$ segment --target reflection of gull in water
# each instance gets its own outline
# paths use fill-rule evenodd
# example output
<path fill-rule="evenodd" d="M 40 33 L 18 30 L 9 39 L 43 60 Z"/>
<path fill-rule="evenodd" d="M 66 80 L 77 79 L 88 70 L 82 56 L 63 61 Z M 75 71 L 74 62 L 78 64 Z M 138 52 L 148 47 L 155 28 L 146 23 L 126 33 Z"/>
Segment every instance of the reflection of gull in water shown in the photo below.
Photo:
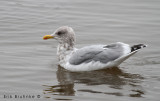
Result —
<path fill-rule="evenodd" d="M 142 44 L 131 46 L 131 47 L 127 44 L 120 42 L 115 43 L 107 45 L 97 45 L 87 46 L 80 49 L 76 49 L 75 46 L 75 34 L 72 28 L 70 27 L 64 26 L 59 28 L 51 35 L 47 35 L 43 37 L 44 40 L 52 38 L 56 39 L 59 43 L 57 50 L 57 52 L 59 59 L 59 64 L 66 69 L 72 71 L 86 71 L 97 70 L 107 68 L 116 67 L 119 65 L 128 58 L 134 54 L 139 50 L 144 47 L 146 47 L 146 45 Z"/>
<path fill-rule="evenodd" d="M 100 93 L 110 95 L 121 96 L 140 97 L 144 94 L 144 92 L 142 88 L 139 84 L 139 82 L 144 78 L 137 74 L 134 74 L 126 73 L 116 67 L 111 69 L 94 71 L 86 72 L 71 72 L 67 71 L 59 66 L 58 69 L 57 74 L 57 78 L 59 82 L 59 85 L 50 86 L 46 86 L 46 89 L 43 91 L 47 94 L 49 93 L 55 95 L 62 95 L 73 96 L 78 92 L 98 93 Z M 108 89 L 112 89 L 112 90 L 107 92 L 107 88 L 106 90 L 102 91 L 101 89 L 99 90 L 98 91 L 96 86 L 98 85 L 101 86 L 109 87 Z M 84 89 L 78 88 L 76 88 L 73 86 L 77 84 L 84 84 L 87 86 L 87 88 L 83 85 Z M 90 89 L 88 87 L 93 87 Z M 126 90 L 128 90 L 127 92 L 126 94 Z M 93 89 L 95 89 L 96 87 L 96 90 Z"/>

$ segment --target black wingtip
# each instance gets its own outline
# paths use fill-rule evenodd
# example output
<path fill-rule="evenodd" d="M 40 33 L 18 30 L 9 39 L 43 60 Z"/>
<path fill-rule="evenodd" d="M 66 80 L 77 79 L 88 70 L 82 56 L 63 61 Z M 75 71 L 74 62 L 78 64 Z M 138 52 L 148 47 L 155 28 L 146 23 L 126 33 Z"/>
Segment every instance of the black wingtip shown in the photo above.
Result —
<path fill-rule="evenodd" d="M 147 47 L 147 45 L 143 44 L 139 44 L 137 45 L 133 45 L 131 48 L 131 52 L 132 52 L 139 49 Z"/>

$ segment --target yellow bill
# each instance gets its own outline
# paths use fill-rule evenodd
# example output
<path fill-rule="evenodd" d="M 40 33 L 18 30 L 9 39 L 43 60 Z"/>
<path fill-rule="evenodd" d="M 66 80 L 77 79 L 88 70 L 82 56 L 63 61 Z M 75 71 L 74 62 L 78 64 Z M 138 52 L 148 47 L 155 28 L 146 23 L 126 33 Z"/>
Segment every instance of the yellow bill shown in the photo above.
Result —
<path fill-rule="evenodd" d="M 50 35 L 46 35 L 42 38 L 45 40 L 50 39 L 55 37 Z"/>

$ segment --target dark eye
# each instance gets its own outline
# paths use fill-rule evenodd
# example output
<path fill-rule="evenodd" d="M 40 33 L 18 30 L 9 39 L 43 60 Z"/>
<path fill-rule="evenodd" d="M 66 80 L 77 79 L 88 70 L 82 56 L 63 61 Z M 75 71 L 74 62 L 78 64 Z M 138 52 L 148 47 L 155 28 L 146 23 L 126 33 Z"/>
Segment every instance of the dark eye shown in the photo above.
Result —
<path fill-rule="evenodd" d="M 63 34 L 64 33 L 60 31 L 56 34 L 58 35 L 59 35 L 59 36 Z"/>

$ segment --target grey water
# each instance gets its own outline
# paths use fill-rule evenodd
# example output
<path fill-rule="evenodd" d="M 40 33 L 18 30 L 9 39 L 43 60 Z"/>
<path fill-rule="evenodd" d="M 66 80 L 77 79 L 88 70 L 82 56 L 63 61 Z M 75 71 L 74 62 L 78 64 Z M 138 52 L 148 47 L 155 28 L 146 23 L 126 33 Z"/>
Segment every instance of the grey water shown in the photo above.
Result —
<path fill-rule="evenodd" d="M 30 101 L 54 101 L 58 100 L 65 101 L 132 101 L 159 101 L 160 91 L 160 23 L 160 0 L 0 0 L 0 100 L 3 101 Z M 142 43 L 147 44 L 148 47 L 140 51 L 123 63 L 118 67 L 111 69 L 86 72 L 71 72 L 66 70 L 59 66 L 56 54 L 56 48 L 58 43 L 54 40 L 49 40 L 45 41 L 41 39 L 44 35 L 51 34 L 59 27 L 65 25 L 71 26 L 76 31 L 76 47 L 80 48 L 84 46 L 96 44 L 107 44 L 117 42 L 124 42 L 132 45 Z M 27 95 L 34 96 L 33 98 L 26 97 Z"/>

